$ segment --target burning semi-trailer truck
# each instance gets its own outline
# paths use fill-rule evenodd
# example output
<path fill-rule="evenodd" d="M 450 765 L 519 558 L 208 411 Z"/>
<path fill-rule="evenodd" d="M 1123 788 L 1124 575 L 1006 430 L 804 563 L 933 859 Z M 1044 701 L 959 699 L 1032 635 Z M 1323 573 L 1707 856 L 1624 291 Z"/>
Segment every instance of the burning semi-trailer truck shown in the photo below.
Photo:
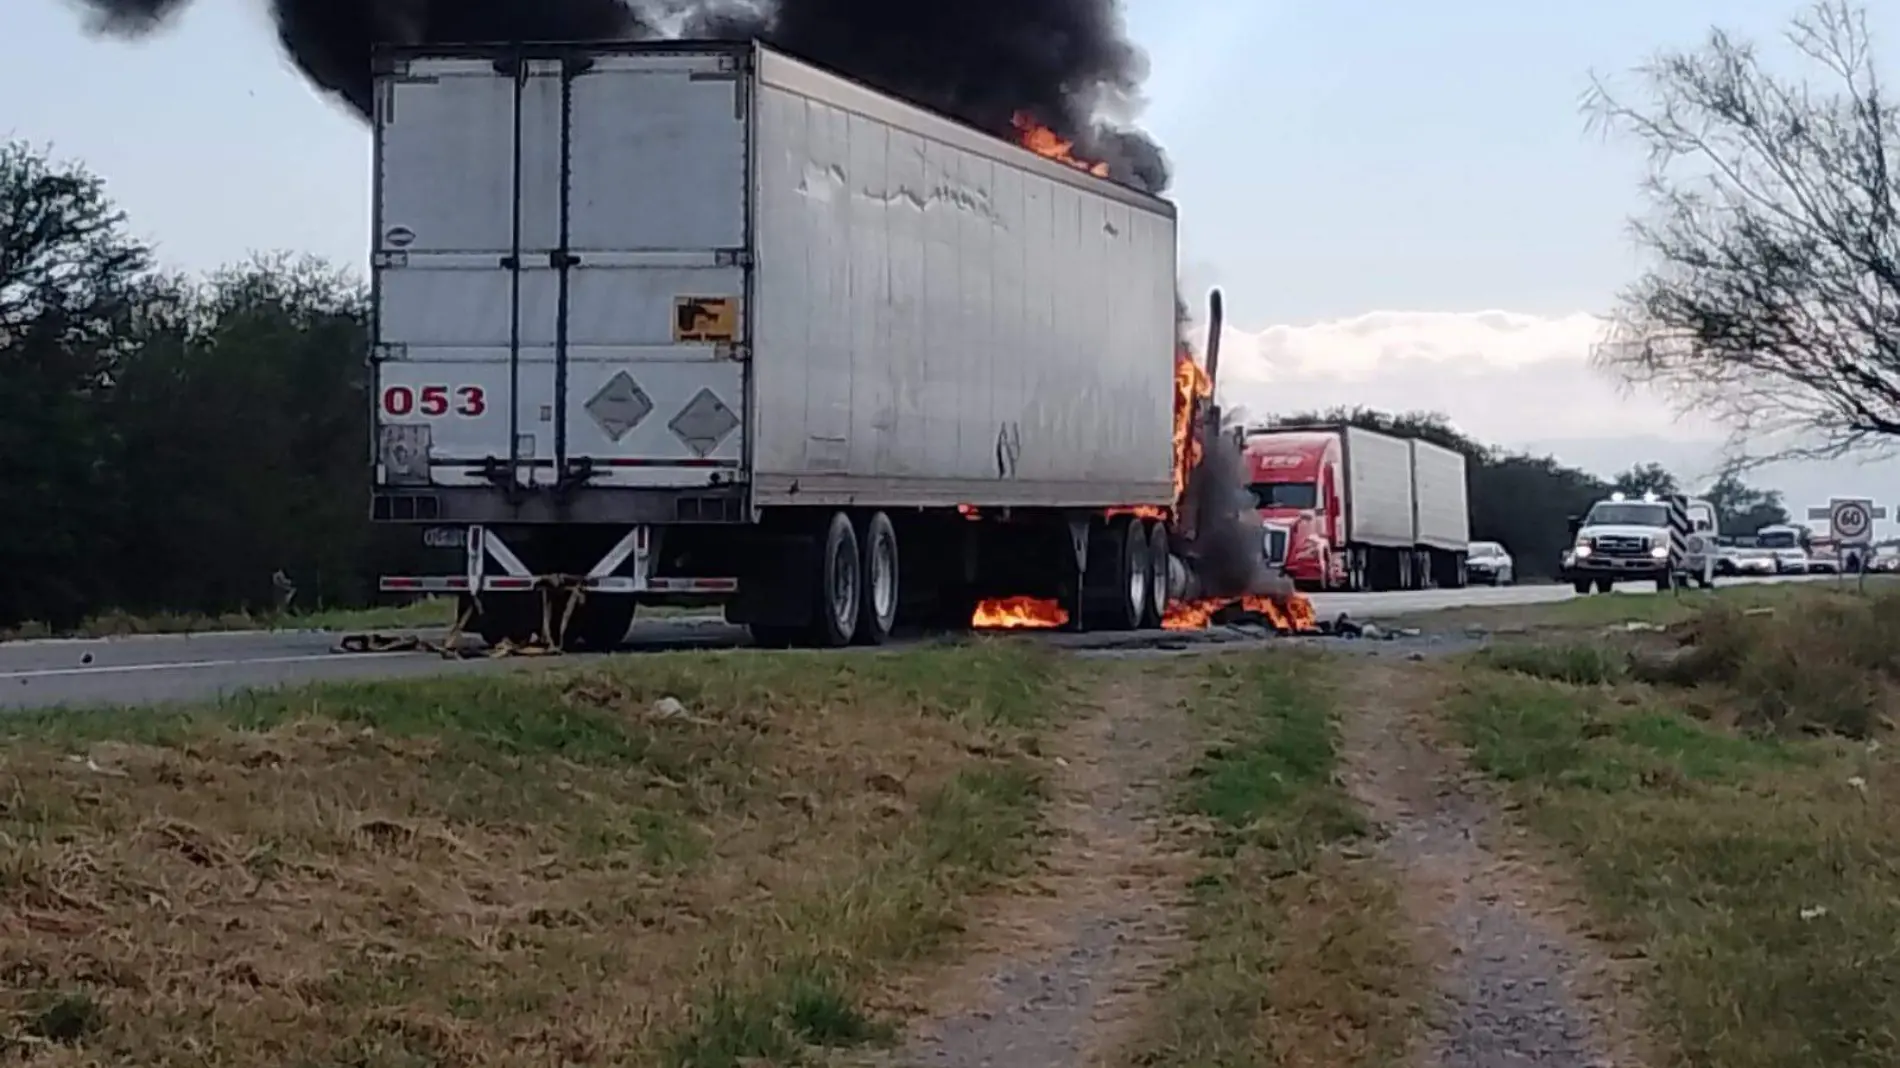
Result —
<path fill-rule="evenodd" d="M 376 61 L 374 238 L 374 520 L 408 526 L 452 561 L 436 576 L 385 577 L 385 592 L 459 594 L 471 627 L 492 642 L 550 639 L 599 647 L 622 640 L 639 603 L 717 603 L 765 643 L 829 646 L 883 641 L 900 616 L 965 625 L 981 599 L 1015 595 L 1056 598 L 1079 626 L 1113 629 L 1157 624 L 1166 610 L 1173 509 L 1177 500 L 1175 213 L 1172 204 L 946 119 L 758 44 L 667 42 L 601 45 L 441 46 L 383 51 Z"/>

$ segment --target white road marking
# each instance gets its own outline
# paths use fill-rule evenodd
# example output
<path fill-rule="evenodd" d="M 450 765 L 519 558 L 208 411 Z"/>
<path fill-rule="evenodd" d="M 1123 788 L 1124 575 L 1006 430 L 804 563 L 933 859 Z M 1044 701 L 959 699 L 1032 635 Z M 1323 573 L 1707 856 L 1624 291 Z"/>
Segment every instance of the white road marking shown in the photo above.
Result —
<path fill-rule="evenodd" d="M 290 656 L 234 658 L 40 669 L 0 672 L 0 680 L 25 680 L 43 678 L 122 674 L 145 672 L 218 668 L 396 657 L 408 655 L 405 651 L 303 654 Z"/>

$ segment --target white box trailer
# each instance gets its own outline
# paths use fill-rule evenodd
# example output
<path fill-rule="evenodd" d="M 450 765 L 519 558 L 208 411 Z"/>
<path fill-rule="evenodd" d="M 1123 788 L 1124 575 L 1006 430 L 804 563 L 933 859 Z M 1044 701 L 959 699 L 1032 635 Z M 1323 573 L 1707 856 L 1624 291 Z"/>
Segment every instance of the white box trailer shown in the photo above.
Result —
<path fill-rule="evenodd" d="M 1059 574 L 1059 593 L 1111 625 L 1133 612 L 1106 591 L 1116 567 L 1166 574 L 1163 526 L 1107 509 L 1171 506 L 1176 253 L 1174 207 L 753 43 L 648 42 L 599 45 L 437 46 L 382 51 L 376 58 L 374 242 L 375 520 L 427 526 L 429 542 L 465 550 L 456 575 L 386 578 L 385 590 L 462 593 L 485 637 L 521 640 L 541 614 L 534 587 L 581 590 L 575 634 L 597 646 L 624 637 L 634 603 L 688 595 L 728 600 L 728 614 L 770 640 L 881 641 L 902 603 L 953 617 L 989 591 L 1029 593 Z M 1147 584 L 1140 616 L 1156 619 L 1165 593 Z"/>
<path fill-rule="evenodd" d="M 1345 524 L 1348 543 L 1389 548 L 1408 548 L 1413 544 L 1414 518 L 1414 497 L 1410 455 L 1406 440 L 1350 425 L 1342 427 L 1346 493 Z"/>
<path fill-rule="evenodd" d="M 1431 579 L 1431 585 L 1461 587 L 1466 584 L 1465 565 L 1470 543 L 1470 519 L 1466 459 L 1462 452 L 1414 438 L 1410 441 L 1415 519 L 1414 544 L 1421 557 L 1414 566 Z"/>

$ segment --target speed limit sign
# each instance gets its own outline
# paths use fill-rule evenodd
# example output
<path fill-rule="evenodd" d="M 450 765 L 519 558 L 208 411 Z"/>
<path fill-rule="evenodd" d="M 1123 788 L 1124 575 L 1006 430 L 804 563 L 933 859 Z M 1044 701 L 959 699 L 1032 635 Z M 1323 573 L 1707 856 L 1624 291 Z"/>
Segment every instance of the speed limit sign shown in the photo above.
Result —
<path fill-rule="evenodd" d="M 1875 510 L 1868 500 L 1835 500 L 1830 503 L 1829 521 L 1831 533 L 1838 543 L 1845 545 L 1865 545 L 1871 543 L 1872 525 Z"/>

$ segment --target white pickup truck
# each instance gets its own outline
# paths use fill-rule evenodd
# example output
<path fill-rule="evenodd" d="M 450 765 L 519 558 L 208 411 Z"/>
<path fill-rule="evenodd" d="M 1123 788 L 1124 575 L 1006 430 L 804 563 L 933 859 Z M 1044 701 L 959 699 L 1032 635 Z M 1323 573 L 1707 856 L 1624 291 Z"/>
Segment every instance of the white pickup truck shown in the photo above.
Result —
<path fill-rule="evenodd" d="M 1679 497 L 1666 499 L 1652 494 L 1633 500 L 1620 493 L 1595 503 L 1583 517 L 1573 517 L 1573 546 L 1563 556 L 1562 571 L 1577 593 L 1610 592 L 1618 581 L 1650 581 L 1661 591 L 1691 582 L 1706 588 L 1714 585 L 1718 555 L 1716 513 L 1708 501 Z"/>

